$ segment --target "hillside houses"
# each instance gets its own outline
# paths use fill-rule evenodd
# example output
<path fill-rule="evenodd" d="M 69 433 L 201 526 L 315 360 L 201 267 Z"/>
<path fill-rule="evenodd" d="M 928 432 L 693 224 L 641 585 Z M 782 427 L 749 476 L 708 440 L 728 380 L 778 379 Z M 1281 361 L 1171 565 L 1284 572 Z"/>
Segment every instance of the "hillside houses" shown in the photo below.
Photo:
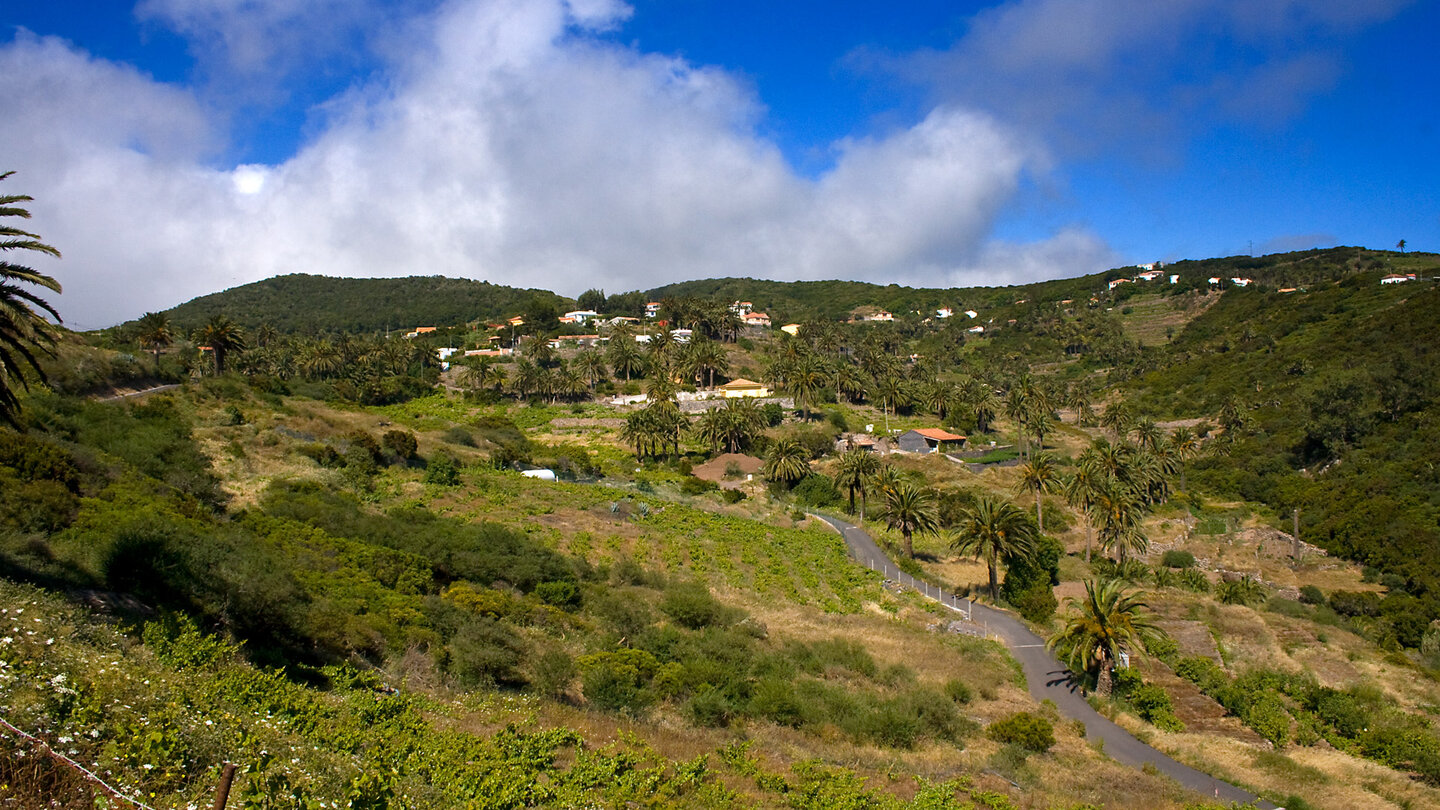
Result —
<path fill-rule="evenodd" d="M 1380 279 L 1380 284 L 1394 284 L 1407 282 L 1416 280 L 1416 274 L 1411 273 L 1407 274 L 1388 274 Z"/>

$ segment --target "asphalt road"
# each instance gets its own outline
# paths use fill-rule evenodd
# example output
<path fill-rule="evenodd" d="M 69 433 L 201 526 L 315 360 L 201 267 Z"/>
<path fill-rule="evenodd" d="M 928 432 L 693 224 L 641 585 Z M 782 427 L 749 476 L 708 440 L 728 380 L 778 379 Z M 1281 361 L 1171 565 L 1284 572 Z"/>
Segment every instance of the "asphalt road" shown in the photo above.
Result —
<path fill-rule="evenodd" d="M 1062 716 L 1084 723 L 1088 740 L 1103 740 L 1103 752 L 1121 763 L 1138 768 L 1148 764 L 1181 784 L 1210 798 L 1226 802 L 1252 803 L 1263 810 L 1278 810 L 1277 806 L 1233 785 L 1178 762 L 1144 743 L 1093 709 L 1084 698 L 1072 673 L 1046 649 L 1044 641 L 1013 614 L 981 604 L 975 604 L 915 579 L 897 568 L 867 533 L 856 525 L 838 519 L 815 514 L 842 535 L 853 558 L 890 579 L 921 592 L 969 618 L 991 636 L 1000 640 L 1021 664 L 1030 693 L 1038 700 L 1051 699 Z"/>

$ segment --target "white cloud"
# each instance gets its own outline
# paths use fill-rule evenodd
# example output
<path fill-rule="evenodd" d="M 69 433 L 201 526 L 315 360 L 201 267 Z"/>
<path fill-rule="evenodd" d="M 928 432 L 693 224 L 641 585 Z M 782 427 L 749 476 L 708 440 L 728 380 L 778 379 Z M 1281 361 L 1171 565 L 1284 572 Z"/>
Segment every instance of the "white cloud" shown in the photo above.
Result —
<path fill-rule="evenodd" d="M 405 28 L 410 38 L 381 78 L 326 104 L 326 127 L 292 158 L 275 166 L 211 167 L 204 162 L 219 139 L 192 95 L 51 41 L 22 39 L 0 51 L 16 113 L 0 120 L 0 148 L 20 171 L 10 184 L 36 197 L 34 226 L 66 254 L 51 270 L 68 286 L 58 305 L 70 321 L 86 328 L 113 323 L 219 289 L 291 271 L 351 276 L 442 274 L 575 293 L 588 287 L 643 288 L 683 278 L 740 275 L 781 278 L 847 278 L 932 285 L 1015 282 L 1097 269 L 1109 253 L 1094 235 L 1071 229 L 1029 246 L 993 243 L 992 225 L 1028 172 L 1044 171 L 1046 156 L 987 116 L 952 106 L 940 107 L 911 128 L 882 137 L 837 143 L 835 169 L 815 180 L 800 177 L 755 129 L 763 110 L 743 84 L 721 71 L 602 43 L 582 33 L 615 25 L 630 12 L 622 3 L 572 0 L 466 0 Z M 294 5 L 270 0 L 277 14 Z"/>
<path fill-rule="evenodd" d="M 1389 19 L 1415 0 L 1165 0 L 1013 0 L 976 13 L 963 36 L 947 49 L 895 56 L 858 52 L 852 59 L 857 66 L 878 67 L 930 87 L 938 100 L 986 109 L 1019 126 L 1042 133 L 1067 151 L 1118 145 L 1121 150 L 1152 149 L 1164 154 L 1182 141 L 1186 133 L 1217 121 L 1252 123 L 1257 116 L 1270 123 L 1290 117 L 1331 86 L 1340 73 L 1343 60 L 1338 43 L 1365 26 Z"/>

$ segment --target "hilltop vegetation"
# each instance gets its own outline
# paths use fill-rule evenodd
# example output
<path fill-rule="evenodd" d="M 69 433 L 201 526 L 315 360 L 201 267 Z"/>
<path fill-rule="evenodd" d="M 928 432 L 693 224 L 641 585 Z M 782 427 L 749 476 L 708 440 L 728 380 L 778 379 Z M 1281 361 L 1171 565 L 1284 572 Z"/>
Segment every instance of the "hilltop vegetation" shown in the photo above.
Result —
<path fill-rule="evenodd" d="M 166 312 L 177 329 L 189 331 L 222 313 L 249 330 L 265 324 L 283 334 L 407 332 L 418 326 L 453 325 L 510 317 L 536 299 L 555 305 L 564 299 L 547 291 L 521 289 L 487 282 L 436 276 L 377 279 L 347 279 L 291 273 L 193 299 Z"/>

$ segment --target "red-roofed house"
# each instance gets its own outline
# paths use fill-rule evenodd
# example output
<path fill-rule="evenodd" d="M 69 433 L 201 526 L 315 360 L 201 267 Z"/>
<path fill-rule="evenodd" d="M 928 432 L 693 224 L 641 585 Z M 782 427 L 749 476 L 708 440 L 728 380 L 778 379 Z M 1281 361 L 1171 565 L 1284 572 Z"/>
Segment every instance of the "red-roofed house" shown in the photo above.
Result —
<path fill-rule="evenodd" d="M 961 448 L 966 440 L 965 436 L 954 434 L 938 428 L 921 428 L 908 431 L 898 437 L 897 444 L 900 450 L 913 453 L 927 454 L 939 451 L 943 452 L 947 443 L 953 446 L 947 449 L 957 450 Z"/>

